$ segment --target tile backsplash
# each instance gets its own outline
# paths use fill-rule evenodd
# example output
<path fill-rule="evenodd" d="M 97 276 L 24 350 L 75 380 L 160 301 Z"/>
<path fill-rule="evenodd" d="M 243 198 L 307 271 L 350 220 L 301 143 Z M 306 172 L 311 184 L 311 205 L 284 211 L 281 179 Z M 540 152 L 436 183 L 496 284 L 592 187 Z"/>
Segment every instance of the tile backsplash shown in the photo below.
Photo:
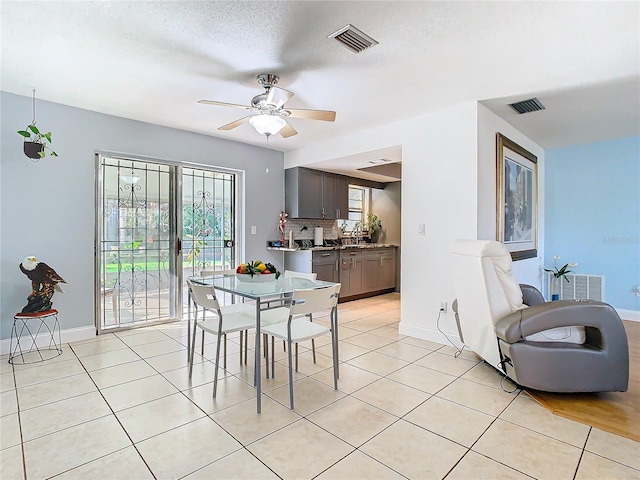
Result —
<path fill-rule="evenodd" d="M 323 234 L 324 238 L 329 240 L 339 238 L 341 235 L 341 231 L 336 220 L 299 219 L 287 219 L 287 222 L 285 226 L 285 240 L 289 240 L 289 232 L 293 230 L 294 240 L 313 240 L 314 236 L 314 228 L 319 226 L 323 228 Z M 307 229 L 303 229 L 306 225 Z"/>

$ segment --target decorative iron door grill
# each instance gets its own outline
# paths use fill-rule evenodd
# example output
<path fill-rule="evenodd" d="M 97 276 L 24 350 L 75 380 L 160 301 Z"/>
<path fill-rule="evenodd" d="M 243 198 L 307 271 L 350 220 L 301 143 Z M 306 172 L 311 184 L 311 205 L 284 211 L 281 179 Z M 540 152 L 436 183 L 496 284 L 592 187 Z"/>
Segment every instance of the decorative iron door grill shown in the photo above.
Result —
<path fill-rule="evenodd" d="M 99 331 L 143 325 L 154 322 L 180 319 L 182 305 L 179 299 L 187 292 L 181 282 L 184 278 L 198 274 L 203 270 L 226 270 L 235 266 L 236 250 L 236 211 L 238 174 L 128 159 L 100 156 L 98 162 L 99 174 L 97 202 L 98 220 L 96 230 L 98 257 L 96 261 L 99 280 L 96 294 L 98 306 L 97 327 Z"/>
<path fill-rule="evenodd" d="M 139 161 L 102 157 L 101 188 L 99 199 L 102 215 L 99 227 L 100 329 L 129 327 L 156 321 L 177 319 L 176 260 L 174 247 L 176 235 L 175 220 L 175 201 L 170 201 L 175 194 L 174 180 L 176 167 Z"/>
<path fill-rule="evenodd" d="M 184 167 L 182 171 L 182 242 L 184 278 L 198 274 L 203 270 L 227 270 L 235 267 L 235 218 L 236 174 L 188 168 Z"/>

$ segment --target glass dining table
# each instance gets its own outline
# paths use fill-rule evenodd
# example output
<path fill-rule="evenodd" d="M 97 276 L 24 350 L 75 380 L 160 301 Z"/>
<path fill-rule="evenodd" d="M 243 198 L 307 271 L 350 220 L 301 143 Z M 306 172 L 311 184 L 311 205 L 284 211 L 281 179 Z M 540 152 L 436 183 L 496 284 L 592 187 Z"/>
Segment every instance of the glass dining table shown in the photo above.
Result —
<path fill-rule="evenodd" d="M 288 296 L 292 295 L 295 290 L 324 288 L 336 285 L 336 283 L 324 281 L 299 278 L 286 278 L 282 275 L 276 280 L 259 283 L 252 283 L 241 281 L 233 274 L 222 274 L 218 275 L 189 277 L 191 282 L 206 285 L 212 285 L 214 289 L 247 299 L 255 302 L 256 310 L 255 355 L 255 384 L 257 391 L 257 413 L 261 414 L 261 381 L 260 366 L 261 344 L 260 319 L 261 311 L 271 308 L 271 303 L 276 303 L 276 307 L 281 307 Z M 337 309 L 333 311 L 330 320 L 332 329 L 336 329 L 336 341 L 337 339 Z M 190 332 L 191 318 L 191 301 L 189 297 L 189 304 L 188 323 Z"/>

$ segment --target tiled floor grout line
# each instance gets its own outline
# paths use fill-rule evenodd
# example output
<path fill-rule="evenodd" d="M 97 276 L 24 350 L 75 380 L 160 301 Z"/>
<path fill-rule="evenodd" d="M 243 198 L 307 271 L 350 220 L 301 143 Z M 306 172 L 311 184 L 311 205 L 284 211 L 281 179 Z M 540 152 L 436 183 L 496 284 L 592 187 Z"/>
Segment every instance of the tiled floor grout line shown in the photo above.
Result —
<path fill-rule="evenodd" d="M 22 460 L 22 464 L 23 478 L 27 480 L 26 465 L 26 457 L 24 447 L 24 438 L 22 425 L 22 421 L 20 413 L 20 407 L 16 377 L 16 373 L 15 369 L 12 363 L 12 372 L 14 392 L 16 397 L 16 403 L 17 413 L 16 411 L 17 416 L 20 435 L 20 443 Z"/>
<path fill-rule="evenodd" d="M 584 449 L 582 449 L 576 466 L 572 477 L 572 480 L 575 480 L 576 477 L 585 452 Z"/>

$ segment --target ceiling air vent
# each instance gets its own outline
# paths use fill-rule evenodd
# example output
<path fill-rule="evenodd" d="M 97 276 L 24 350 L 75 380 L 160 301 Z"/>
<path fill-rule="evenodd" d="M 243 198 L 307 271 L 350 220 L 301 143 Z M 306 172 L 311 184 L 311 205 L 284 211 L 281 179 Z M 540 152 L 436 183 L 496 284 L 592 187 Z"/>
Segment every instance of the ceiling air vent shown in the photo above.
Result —
<path fill-rule="evenodd" d="M 335 38 L 337 41 L 350 50 L 355 53 L 359 53 L 370 47 L 377 45 L 380 42 L 378 42 L 352 25 L 349 24 L 327 37 L 330 38 Z"/>
<path fill-rule="evenodd" d="M 536 98 L 532 98 L 530 99 L 508 105 L 520 114 L 528 113 L 545 109 L 544 105 Z"/>

